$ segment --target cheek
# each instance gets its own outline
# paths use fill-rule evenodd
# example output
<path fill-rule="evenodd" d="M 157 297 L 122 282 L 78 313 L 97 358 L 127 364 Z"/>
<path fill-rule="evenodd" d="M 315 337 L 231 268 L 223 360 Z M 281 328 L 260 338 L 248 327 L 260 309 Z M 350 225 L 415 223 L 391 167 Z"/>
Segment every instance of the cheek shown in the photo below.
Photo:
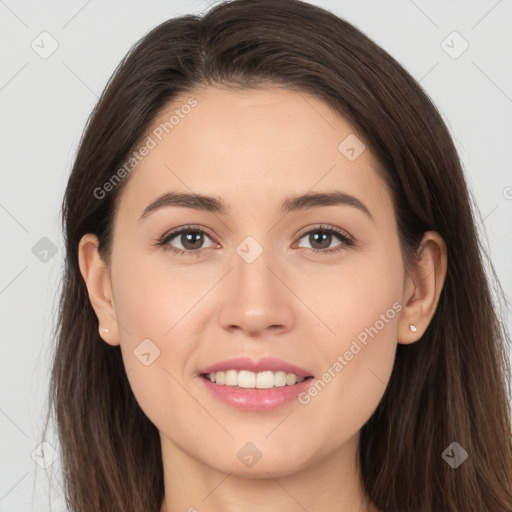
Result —
<path fill-rule="evenodd" d="M 327 440 L 320 451 L 326 454 L 357 433 L 369 419 L 382 399 L 393 368 L 396 349 L 397 321 L 400 304 L 395 302 L 394 306 L 386 299 L 380 301 L 381 307 L 375 302 L 376 296 L 370 295 L 367 303 L 362 295 L 350 303 L 350 308 L 341 314 L 336 330 L 337 337 L 321 348 L 324 367 L 308 389 L 298 398 L 305 410 L 301 415 L 304 422 L 303 430 L 307 432 L 317 431 L 319 437 Z"/>
<path fill-rule="evenodd" d="M 149 258 L 132 254 L 126 257 L 119 257 L 122 252 L 118 250 L 117 259 L 112 260 L 112 282 L 116 313 L 119 327 L 120 343 L 124 365 L 133 392 L 141 408 L 156 426 L 172 422 L 171 407 L 187 407 L 187 398 L 178 382 L 183 382 L 187 359 L 193 348 L 192 344 L 183 342 L 185 338 L 180 330 L 186 322 L 179 323 L 193 302 L 197 302 L 198 292 L 184 285 L 179 276 L 179 272 L 167 273 Z"/>
<path fill-rule="evenodd" d="M 327 329 L 323 329 L 325 334 L 317 338 L 322 352 L 331 358 L 350 349 L 352 341 L 356 339 L 365 347 L 364 353 L 369 357 L 371 353 L 376 352 L 382 355 L 382 351 L 387 351 L 396 341 L 397 323 L 401 306 L 403 282 L 403 268 L 398 243 L 394 244 L 389 241 L 387 246 L 377 249 L 363 250 L 350 256 L 343 265 L 332 267 L 327 266 L 316 270 L 314 276 L 306 277 L 308 283 L 300 285 L 302 294 L 307 296 L 307 300 Z"/>
<path fill-rule="evenodd" d="M 133 252 L 125 257 L 119 248 L 116 261 L 113 256 L 112 277 L 117 319 L 126 329 L 121 332 L 122 342 L 135 342 L 147 338 L 159 339 L 166 345 L 173 334 L 180 329 L 180 321 L 196 307 L 202 297 L 212 285 L 214 276 L 208 275 L 208 271 L 203 267 L 199 268 L 188 265 L 179 266 L 170 264 L 171 256 L 167 257 L 163 251 L 155 251 L 151 254 Z"/>
<path fill-rule="evenodd" d="M 398 269 L 386 267 L 381 269 L 375 268 L 375 273 L 370 269 L 360 275 L 354 272 L 346 276 L 338 302 L 338 313 L 333 322 L 338 342 L 336 346 L 337 350 L 350 350 L 355 341 L 361 346 L 366 358 L 372 357 L 376 355 L 382 356 L 396 341 L 398 316 L 402 308 L 401 302 L 400 287 L 396 284 L 401 282 L 401 274 Z M 358 351 L 356 346 L 354 352 Z"/>
<path fill-rule="evenodd" d="M 384 250 L 365 254 L 354 259 L 352 264 L 340 267 L 338 272 L 331 273 L 319 278 L 316 283 L 326 283 L 328 292 L 322 295 L 323 304 L 316 302 L 317 311 L 323 311 L 322 321 L 333 331 L 317 338 L 317 346 L 323 366 L 315 385 L 310 387 L 302 402 L 311 412 L 311 418 L 330 418 L 329 429 L 346 428 L 345 437 L 355 433 L 369 418 L 382 398 L 393 368 L 398 336 L 398 320 L 402 309 L 401 296 L 403 277 L 403 266 L 398 246 L 391 245 Z"/>

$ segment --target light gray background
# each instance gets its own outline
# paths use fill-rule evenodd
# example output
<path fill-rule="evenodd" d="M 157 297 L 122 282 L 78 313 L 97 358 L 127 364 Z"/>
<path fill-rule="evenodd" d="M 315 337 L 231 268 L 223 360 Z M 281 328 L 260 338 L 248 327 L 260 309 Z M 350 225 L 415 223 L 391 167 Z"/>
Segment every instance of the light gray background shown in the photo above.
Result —
<path fill-rule="evenodd" d="M 51 486 L 52 510 L 67 510 L 58 496 L 61 491 L 58 461 L 44 469 L 30 457 L 41 441 L 41 428 L 46 399 L 50 358 L 50 336 L 55 318 L 58 285 L 61 275 L 63 249 L 58 210 L 84 124 L 109 76 L 133 43 L 154 26 L 175 15 L 204 10 L 211 1 L 40 1 L 0 0 L 0 38 L 2 62 L 0 67 L 1 153 L 0 217 L 2 248 L 0 252 L 0 323 L 2 335 L 0 349 L 0 512 L 47 511 Z M 511 0 L 473 1 L 436 0 L 354 1 L 314 0 L 314 4 L 326 7 L 355 24 L 399 61 L 419 81 L 437 105 L 449 127 L 459 151 L 469 183 L 484 221 L 478 226 L 509 300 L 512 292 L 512 270 L 510 265 L 512 202 L 512 4 Z M 470 44 L 467 50 L 454 60 L 440 44 L 455 30 Z M 58 42 L 58 50 L 45 60 L 30 47 L 45 30 Z M 48 237 L 59 251 L 44 263 L 31 250 L 42 237 Z M 448 39 L 452 54 L 461 49 L 462 40 Z M 504 312 L 509 330 L 512 326 L 510 307 Z M 49 442 L 58 451 L 58 444 L 50 437 Z M 46 460 L 51 463 L 51 452 L 46 451 Z"/>

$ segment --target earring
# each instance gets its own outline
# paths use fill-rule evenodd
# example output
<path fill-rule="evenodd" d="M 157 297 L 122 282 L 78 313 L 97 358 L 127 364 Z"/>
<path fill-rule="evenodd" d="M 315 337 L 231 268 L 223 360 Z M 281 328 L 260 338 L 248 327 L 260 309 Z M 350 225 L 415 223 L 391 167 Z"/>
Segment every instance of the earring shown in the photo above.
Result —
<path fill-rule="evenodd" d="M 416 332 L 417 331 L 417 327 L 415 325 L 411 324 L 409 324 L 409 327 L 412 332 Z"/>
<path fill-rule="evenodd" d="M 103 331 L 107 333 L 109 332 L 109 329 L 107 328 L 102 328 L 102 332 Z"/>

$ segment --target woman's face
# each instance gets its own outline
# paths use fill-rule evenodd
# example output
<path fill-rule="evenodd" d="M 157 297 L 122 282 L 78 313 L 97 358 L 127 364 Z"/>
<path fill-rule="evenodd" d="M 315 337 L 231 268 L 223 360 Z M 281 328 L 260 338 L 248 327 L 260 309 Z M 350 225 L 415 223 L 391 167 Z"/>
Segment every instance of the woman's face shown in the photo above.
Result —
<path fill-rule="evenodd" d="M 120 345 L 129 380 L 138 403 L 170 447 L 223 472 L 255 475 L 292 473 L 344 449 L 357 435 L 380 401 L 392 371 L 406 280 L 390 193 L 374 168 L 378 164 L 347 123 L 316 97 L 283 89 L 229 91 L 210 87 L 178 99 L 154 121 L 123 194 L 115 218 L 110 280 L 117 329 L 107 342 Z M 164 194 L 186 194 L 213 197 L 225 207 L 217 210 L 213 201 L 161 202 L 143 212 Z M 229 374 L 215 376 L 241 386 L 208 382 L 202 374 L 219 363 Z M 339 201 L 305 200 L 294 202 L 297 197 L 309 194 L 338 194 Z M 188 231 L 158 243 L 170 231 L 191 225 Z M 292 365 L 298 375 L 313 377 L 293 386 Z M 251 388 L 257 382 L 272 389 Z M 226 362 L 240 357 L 251 361 Z M 257 365 L 264 357 L 274 360 Z"/>

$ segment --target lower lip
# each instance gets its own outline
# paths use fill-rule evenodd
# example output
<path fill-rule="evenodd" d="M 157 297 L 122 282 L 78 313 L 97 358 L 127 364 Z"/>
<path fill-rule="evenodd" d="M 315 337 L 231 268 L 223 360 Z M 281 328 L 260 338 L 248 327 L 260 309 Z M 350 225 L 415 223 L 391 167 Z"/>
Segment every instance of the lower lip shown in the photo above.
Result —
<path fill-rule="evenodd" d="M 216 384 L 205 378 L 200 376 L 199 378 L 210 393 L 218 399 L 227 404 L 238 409 L 249 411 L 262 411 L 273 410 L 297 399 L 300 394 L 310 385 L 313 379 L 309 377 L 303 381 L 292 386 L 275 387 L 267 389 L 247 388 L 243 388 Z"/>

